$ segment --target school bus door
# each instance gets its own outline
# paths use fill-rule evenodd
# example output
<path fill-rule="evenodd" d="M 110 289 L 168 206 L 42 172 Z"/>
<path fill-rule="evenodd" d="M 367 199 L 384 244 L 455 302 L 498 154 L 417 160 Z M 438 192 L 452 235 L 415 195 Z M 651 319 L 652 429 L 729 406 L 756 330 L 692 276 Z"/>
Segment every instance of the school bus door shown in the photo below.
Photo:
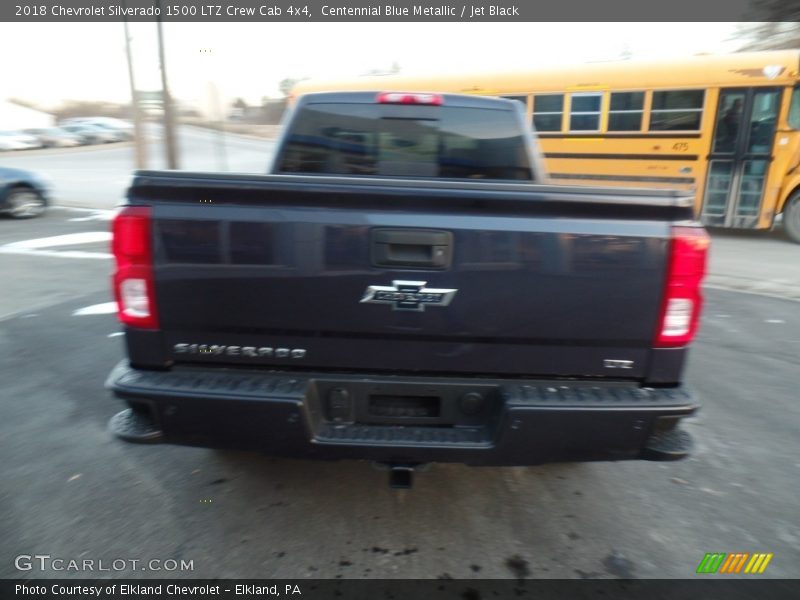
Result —
<path fill-rule="evenodd" d="M 708 166 L 702 213 L 702 223 L 712 226 L 740 228 L 753 228 L 757 226 L 762 207 L 762 202 L 772 157 L 772 150 L 780 101 L 780 88 L 724 88 L 720 90 L 714 133 L 708 158 Z"/>

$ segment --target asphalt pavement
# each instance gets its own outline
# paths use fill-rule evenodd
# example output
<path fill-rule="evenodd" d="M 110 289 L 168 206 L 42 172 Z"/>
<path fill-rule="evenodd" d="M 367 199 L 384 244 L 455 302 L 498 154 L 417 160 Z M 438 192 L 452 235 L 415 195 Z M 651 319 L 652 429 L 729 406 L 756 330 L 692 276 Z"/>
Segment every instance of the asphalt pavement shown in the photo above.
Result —
<path fill-rule="evenodd" d="M 800 578 L 800 435 L 800 304 L 793 292 L 799 283 L 800 247 L 779 235 L 715 233 L 703 325 L 689 358 L 686 383 L 698 392 L 703 408 L 687 425 L 697 444 L 691 458 L 675 463 L 625 462 L 498 468 L 434 465 L 418 475 L 412 491 L 389 490 L 386 474 L 361 461 L 323 462 L 277 459 L 254 454 L 168 446 L 140 446 L 123 443 L 108 433 L 107 422 L 123 406 L 103 389 L 104 378 L 124 354 L 109 292 L 110 261 L 107 244 L 110 213 L 112 191 L 86 188 L 93 198 L 86 209 L 56 208 L 41 218 L 25 221 L 0 220 L 0 449 L 0 577 L 90 577 L 89 572 L 19 571 L 14 566 L 16 556 L 42 554 L 67 560 L 191 560 L 193 570 L 155 571 L 127 564 L 112 576 L 286 578 L 571 578 L 596 577 L 691 578 L 706 552 L 773 552 L 765 577 Z M 261 166 L 269 143 L 242 138 L 238 161 Z M 131 149 L 122 147 L 84 152 L 117 165 Z M 208 131 L 181 134 L 197 137 L 197 169 L 216 159 L 202 153 Z M 52 161 L 80 161 L 78 154 L 65 158 L 53 153 Z M 68 195 L 58 203 L 87 207 Z M 70 180 L 61 189 L 84 189 Z"/>

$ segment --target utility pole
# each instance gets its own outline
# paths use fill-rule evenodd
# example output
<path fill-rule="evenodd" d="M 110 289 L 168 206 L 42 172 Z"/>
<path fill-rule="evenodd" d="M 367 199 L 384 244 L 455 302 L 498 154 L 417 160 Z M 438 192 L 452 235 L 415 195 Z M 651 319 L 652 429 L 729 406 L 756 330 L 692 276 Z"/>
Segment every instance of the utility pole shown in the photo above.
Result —
<path fill-rule="evenodd" d="M 177 148 L 174 127 L 174 119 L 173 108 L 168 86 L 164 49 L 162 22 L 160 15 L 157 20 L 157 25 L 159 52 L 159 59 L 161 72 L 162 88 L 162 100 L 164 116 L 164 135 L 166 146 L 167 169 L 179 169 Z M 158 6 L 161 10 L 161 0 L 158 0 Z"/>
<path fill-rule="evenodd" d="M 147 160 L 146 141 L 142 124 L 140 106 L 138 93 L 135 82 L 129 31 L 127 17 L 123 20 L 126 46 L 126 53 L 129 76 L 129 81 L 131 92 L 131 99 L 133 112 L 134 132 L 135 164 L 137 169 L 147 169 Z M 123 9 L 126 3 L 123 0 Z"/>
<path fill-rule="evenodd" d="M 228 167 L 225 136 L 224 115 L 221 105 L 218 87 L 214 82 L 218 72 L 213 52 L 213 48 L 209 48 L 204 51 L 200 50 L 205 59 L 205 63 L 204 67 L 208 78 L 207 85 L 207 105 L 209 117 L 214 124 L 215 135 L 212 139 L 212 143 L 217 160 L 217 167 L 219 171 L 227 171 Z"/>
<path fill-rule="evenodd" d="M 209 81 L 209 93 L 213 106 L 213 110 L 216 114 L 217 120 L 217 142 L 215 146 L 218 162 L 218 167 L 220 171 L 228 171 L 226 145 L 224 123 L 224 113 L 220 101 L 219 92 L 217 86 L 213 83 Z"/>

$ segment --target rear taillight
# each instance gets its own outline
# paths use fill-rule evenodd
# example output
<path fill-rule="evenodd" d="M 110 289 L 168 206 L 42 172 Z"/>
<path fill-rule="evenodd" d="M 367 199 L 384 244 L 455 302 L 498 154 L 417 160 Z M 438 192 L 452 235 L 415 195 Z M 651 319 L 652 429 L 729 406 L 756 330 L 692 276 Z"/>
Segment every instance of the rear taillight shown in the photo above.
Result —
<path fill-rule="evenodd" d="M 130 327 L 158 329 L 153 273 L 151 231 L 151 209 L 147 207 L 124 207 L 114 220 L 113 229 L 112 249 L 116 262 L 116 270 L 113 277 L 113 285 L 118 307 L 118 317 L 121 322 Z"/>
<path fill-rule="evenodd" d="M 669 254 L 667 276 L 659 325 L 655 343 L 656 347 L 674 347 L 688 345 L 696 333 L 702 305 L 702 295 L 701 284 L 706 272 L 707 255 L 711 239 L 702 227 L 672 227 L 672 236 L 669 242 Z"/>
<path fill-rule="evenodd" d="M 427 93 L 391 92 L 382 92 L 377 95 L 376 102 L 386 104 L 406 104 L 441 106 L 444 101 L 442 94 Z"/>

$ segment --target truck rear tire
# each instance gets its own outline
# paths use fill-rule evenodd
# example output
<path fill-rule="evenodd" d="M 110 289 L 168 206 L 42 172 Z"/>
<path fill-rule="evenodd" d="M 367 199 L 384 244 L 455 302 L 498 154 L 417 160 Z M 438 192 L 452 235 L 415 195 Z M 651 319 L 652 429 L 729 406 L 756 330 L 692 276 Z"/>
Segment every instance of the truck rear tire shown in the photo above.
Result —
<path fill-rule="evenodd" d="M 790 239 L 796 243 L 800 243 L 800 189 L 791 196 L 787 202 L 783 212 L 783 222 L 784 228 Z"/>

